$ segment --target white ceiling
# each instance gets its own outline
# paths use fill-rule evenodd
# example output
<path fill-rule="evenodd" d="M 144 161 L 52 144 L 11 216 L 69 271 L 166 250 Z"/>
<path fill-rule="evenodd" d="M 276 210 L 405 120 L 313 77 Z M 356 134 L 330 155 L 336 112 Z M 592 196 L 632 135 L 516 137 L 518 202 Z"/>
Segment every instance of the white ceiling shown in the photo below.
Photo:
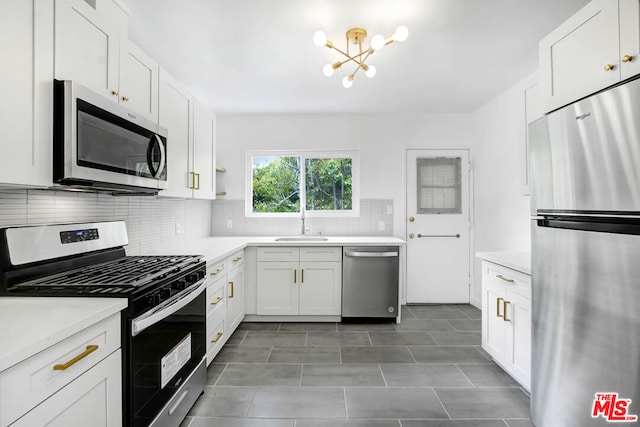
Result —
<path fill-rule="evenodd" d="M 587 0 L 182 0 L 130 0 L 129 37 L 214 109 L 218 113 L 264 112 L 277 113 L 380 112 L 466 113 L 473 111 L 537 69 L 537 42 L 589 1 Z M 378 32 L 388 36 L 400 24 L 409 26 L 409 37 L 404 43 L 394 43 L 375 53 L 367 62 L 377 67 L 377 76 L 370 80 L 359 72 L 351 89 L 342 88 L 341 80 L 354 66 L 343 67 L 331 78 L 324 77 L 321 70 L 324 64 L 340 60 L 339 54 L 326 48 L 316 48 L 312 42 L 313 32 L 323 29 L 338 48 L 345 50 L 344 32 L 351 27 L 365 27 L 371 37 Z"/>

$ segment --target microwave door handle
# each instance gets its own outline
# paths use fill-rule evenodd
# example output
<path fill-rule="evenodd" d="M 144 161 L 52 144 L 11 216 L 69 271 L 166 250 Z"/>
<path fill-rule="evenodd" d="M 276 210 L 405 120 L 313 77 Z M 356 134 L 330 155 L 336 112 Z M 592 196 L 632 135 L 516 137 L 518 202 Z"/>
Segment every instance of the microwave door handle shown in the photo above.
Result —
<path fill-rule="evenodd" d="M 164 170 L 166 162 L 166 150 L 164 144 L 157 134 L 154 134 L 154 137 L 158 143 L 160 150 L 160 161 L 157 173 L 153 174 L 154 178 L 158 179 Z"/>
<path fill-rule="evenodd" d="M 174 300 L 168 302 L 168 304 L 157 307 L 143 314 L 132 320 L 132 336 L 135 336 L 147 328 L 173 314 L 194 300 L 203 292 L 206 287 L 206 278 L 205 278 L 183 291 L 179 297 Z"/>
<path fill-rule="evenodd" d="M 148 143 L 146 155 L 147 159 L 147 163 L 151 176 L 154 177 L 158 174 L 159 169 L 157 169 L 154 167 L 152 155 L 154 145 L 157 143 L 157 139 L 153 138 L 158 136 L 154 134 L 154 137 L 151 138 Z"/>

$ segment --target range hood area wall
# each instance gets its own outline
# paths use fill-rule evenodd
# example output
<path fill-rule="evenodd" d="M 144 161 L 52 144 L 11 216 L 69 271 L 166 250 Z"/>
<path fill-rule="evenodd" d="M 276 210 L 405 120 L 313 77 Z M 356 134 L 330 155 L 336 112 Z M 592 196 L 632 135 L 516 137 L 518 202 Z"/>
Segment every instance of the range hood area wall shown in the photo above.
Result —
<path fill-rule="evenodd" d="M 135 255 L 157 253 L 187 239 L 209 237 L 211 220 L 211 202 L 206 200 L 189 200 L 131 196 L 112 196 L 107 194 L 64 191 L 38 190 L 14 190 L 0 189 L 0 227 L 24 225 L 41 225 L 61 223 L 125 220 L 129 239 L 126 249 L 128 255 Z M 179 227 L 180 234 L 175 233 Z"/>

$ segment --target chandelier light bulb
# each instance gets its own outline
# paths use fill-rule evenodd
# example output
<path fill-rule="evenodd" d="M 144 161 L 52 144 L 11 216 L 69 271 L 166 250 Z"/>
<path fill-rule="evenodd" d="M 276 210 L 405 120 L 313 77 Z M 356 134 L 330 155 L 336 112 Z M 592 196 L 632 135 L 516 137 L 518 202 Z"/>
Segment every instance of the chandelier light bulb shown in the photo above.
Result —
<path fill-rule="evenodd" d="M 366 69 L 365 74 L 368 78 L 372 78 L 376 75 L 377 71 L 376 67 L 372 65 L 369 65 L 367 71 Z"/>
<path fill-rule="evenodd" d="M 372 38 L 371 42 L 371 46 L 374 50 L 378 50 L 382 49 L 385 45 L 386 43 L 385 38 L 381 34 L 377 34 Z"/>
<path fill-rule="evenodd" d="M 352 86 L 354 77 L 353 75 L 350 75 L 343 78 L 342 83 L 343 87 L 348 88 L 349 88 Z"/>
<path fill-rule="evenodd" d="M 319 30 L 314 33 L 313 38 L 313 42 L 315 46 L 320 47 L 324 46 L 327 42 L 327 38 L 325 33 L 323 31 Z"/>
<path fill-rule="evenodd" d="M 322 69 L 323 73 L 326 77 L 331 77 L 334 73 L 334 69 L 332 64 L 325 64 Z"/>
<path fill-rule="evenodd" d="M 397 28 L 394 33 L 392 37 L 395 41 L 401 42 L 405 41 L 408 37 L 408 29 L 406 26 L 402 25 Z"/>

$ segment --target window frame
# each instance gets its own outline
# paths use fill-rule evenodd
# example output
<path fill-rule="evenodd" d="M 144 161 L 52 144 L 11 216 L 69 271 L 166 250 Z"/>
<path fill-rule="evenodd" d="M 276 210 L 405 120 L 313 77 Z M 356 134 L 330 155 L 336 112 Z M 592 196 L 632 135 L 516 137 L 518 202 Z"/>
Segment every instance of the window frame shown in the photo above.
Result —
<path fill-rule="evenodd" d="M 299 218 L 304 214 L 306 218 L 319 217 L 360 217 L 360 152 L 355 150 L 250 150 L 246 153 L 245 196 L 245 217 Z M 301 161 L 300 186 L 300 212 L 253 212 L 253 168 L 252 161 L 253 157 L 299 157 Z M 306 160 L 310 158 L 351 158 L 352 176 L 352 206 L 350 210 L 306 210 Z"/>

